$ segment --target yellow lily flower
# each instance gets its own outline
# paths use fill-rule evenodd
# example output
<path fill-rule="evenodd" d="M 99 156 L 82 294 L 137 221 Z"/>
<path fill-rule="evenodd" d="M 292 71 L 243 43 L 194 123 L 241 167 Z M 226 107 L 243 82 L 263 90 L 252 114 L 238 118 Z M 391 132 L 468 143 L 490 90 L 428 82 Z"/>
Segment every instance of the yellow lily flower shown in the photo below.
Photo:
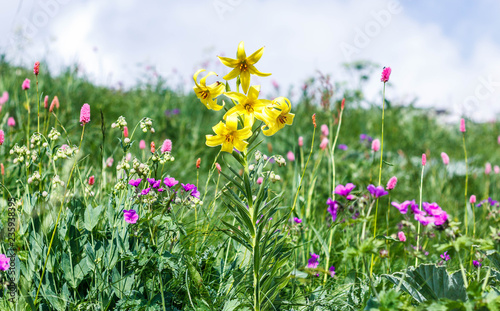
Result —
<path fill-rule="evenodd" d="M 207 70 L 204 69 L 200 69 L 193 75 L 193 79 L 196 85 L 193 89 L 196 95 L 200 100 L 208 109 L 212 109 L 216 111 L 220 110 L 224 107 L 221 105 L 217 105 L 217 100 L 215 99 L 224 92 L 225 87 L 224 83 L 216 82 L 207 86 L 206 81 L 207 77 L 213 75 L 217 75 L 213 72 L 209 72 L 206 76 L 201 79 L 199 85 L 197 81 L 197 76 L 202 72 Z"/>
<path fill-rule="evenodd" d="M 225 80 L 230 80 L 240 76 L 241 85 L 243 90 L 245 94 L 247 93 L 250 85 L 250 74 L 258 75 L 262 77 L 272 75 L 269 73 L 263 73 L 259 71 L 255 68 L 254 64 L 258 62 L 262 56 L 264 48 L 264 46 L 252 54 L 247 58 L 244 48 L 244 43 L 243 41 L 239 43 L 237 51 L 237 59 L 233 59 L 225 57 L 217 56 L 224 65 L 234 69 L 222 78 Z"/>
<path fill-rule="evenodd" d="M 276 132 L 285 127 L 285 125 L 292 125 L 295 114 L 290 113 L 291 107 L 291 103 L 287 98 L 283 97 L 278 97 L 272 101 L 272 105 L 264 108 L 262 112 L 257 114 L 256 117 L 262 120 L 266 123 L 262 128 L 264 135 L 269 136 L 274 135 Z M 264 130 L 265 126 L 269 129 Z"/>
<path fill-rule="evenodd" d="M 212 128 L 217 135 L 216 136 L 210 135 L 206 135 L 206 145 L 212 147 L 222 145 L 222 151 L 232 153 L 233 147 L 240 151 L 244 151 L 249 143 L 244 140 L 252 136 L 251 125 L 246 122 L 244 128 L 239 130 L 237 129 L 238 125 L 238 120 L 237 115 L 233 114 L 233 115 L 227 117 L 225 125 L 222 121 Z"/>
<path fill-rule="evenodd" d="M 226 112 L 227 113 L 223 117 L 225 121 L 227 117 L 234 114 L 239 115 L 245 115 L 245 121 L 249 120 L 248 121 L 252 126 L 257 113 L 261 113 L 264 108 L 272 103 L 270 100 L 264 99 L 258 99 L 260 91 L 260 86 L 251 86 L 249 90 L 248 96 L 240 93 L 234 92 L 230 92 L 224 93 L 224 95 L 238 102 L 238 104 Z"/>

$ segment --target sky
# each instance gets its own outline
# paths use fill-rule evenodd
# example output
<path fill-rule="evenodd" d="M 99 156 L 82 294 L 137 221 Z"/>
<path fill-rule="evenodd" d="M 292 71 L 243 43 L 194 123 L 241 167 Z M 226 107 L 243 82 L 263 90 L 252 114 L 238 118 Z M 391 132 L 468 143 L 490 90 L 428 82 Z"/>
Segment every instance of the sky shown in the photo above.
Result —
<path fill-rule="evenodd" d="M 161 0 L 0 0 L 0 53 L 5 53 L 14 63 L 29 67 L 37 60 L 44 60 L 54 73 L 68 65 L 76 64 L 93 81 L 100 84 L 132 86 L 140 79 L 155 72 L 164 77 L 172 84 L 184 83 L 186 91 L 193 85 L 192 76 L 199 67 L 213 70 L 221 77 L 231 70 L 219 64 L 216 55 L 235 57 L 238 43 L 244 41 L 247 55 L 264 46 L 264 55 L 256 66 L 260 71 L 273 73 L 269 78 L 252 78 L 252 83 L 260 83 L 264 93 L 272 93 L 271 81 L 276 81 L 285 89 L 292 85 L 298 91 L 305 80 L 320 71 L 331 75 L 334 81 L 343 81 L 351 79 L 342 68 L 342 63 L 360 60 L 368 60 L 381 66 L 372 75 L 365 88 L 367 100 L 380 101 L 381 91 L 380 72 L 384 66 L 391 66 L 392 72 L 387 98 L 404 103 L 409 103 L 416 99 L 415 106 L 445 109 L 457 116 L 463 116 L 482 121 L 492 121 L 500 111 L 500 22 L 496 15 L 500 10 L 500 2 L 495 0 L 441 0 L 350 0 L 185 0 L 181 1 Z"/>

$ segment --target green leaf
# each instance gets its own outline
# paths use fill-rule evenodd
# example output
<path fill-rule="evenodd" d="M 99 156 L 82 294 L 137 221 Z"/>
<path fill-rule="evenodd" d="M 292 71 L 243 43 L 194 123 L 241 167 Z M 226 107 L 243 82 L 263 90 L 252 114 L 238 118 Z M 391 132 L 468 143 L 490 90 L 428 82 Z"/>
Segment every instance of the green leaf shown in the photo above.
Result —
<path fill-rule="evenodd" d="M 407 270 L 406 275 L 400 272 L 395 273 L 391 275 L 382 275 L 398 287 L 401 283 L 401 288 L 419 302 L 444 298 L 452 300 L 467 300 L 467 294 L 460 271 L 458 271 L 450 275 L 444 266 L 439 266 L 427 264 L 422 264 L 416 268 L 411 267 Z"/>
<path fill-rule="evenodd" d="M 101 215 L 102 207 L 98 206 L 94 208 L 89 204 L 86 209 L 85 211 L 84 218 L 84 223 L 85 229 L 89 230 L 87 231 L 92 231 L 99 221 L 100 213 Z"/>

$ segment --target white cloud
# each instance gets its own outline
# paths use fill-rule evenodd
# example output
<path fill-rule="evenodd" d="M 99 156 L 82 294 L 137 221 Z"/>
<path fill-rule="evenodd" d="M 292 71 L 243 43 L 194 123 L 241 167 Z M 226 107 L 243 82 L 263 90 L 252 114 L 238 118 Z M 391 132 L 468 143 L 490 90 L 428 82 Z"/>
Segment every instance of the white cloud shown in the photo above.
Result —
<path fill-rule="evenodd" d="M 68 2 L 44 29 L 45 41 L 37 40 L 35 47 L 51 42 L 49 55 L 44 55 L 54 64 L 62 61 L 67 64 L 76 60 L 100 83 L 112 83 L 123 81 L 129 85 L 135 82 L 140 71 L 136 64 L 145 62 L 156 66 L 160 74 L 168 76 L 175 67 L 189 83 L 192 74 L 204 60 L 211 60 L 210 67 L 222 75 L 228 72 L 214 57 L 221 53 L 234 58 L 238 42 L 244 40 L 248 54 L 263 46 L 267 48 L 257 68 L 264 72 L 273 72 L 271 78 L 260 78 L 252 81 L 263 84 L 264 93 L 271 93 L 270 81 L 274 79 L 282 85 L 299 85 L 317 70 L 333 74 L 335 81 L 348 79 L 340 68 L 340 64 L 347 60 L 341 46 L 347 44 L 355 46 L 358 29 L 368 34 L 368 43 L 354 55 L 352 59 L 367 59 L 392 68 L 391 87 L 388 91 L 389 98 L 405 98 L 418 97 L 420 106 L 447 107 L 451 110 L 462 107 L 464 102 L 475 94 L 481 79 L 492 76 L 493 81 L 500 81 L 499 69 L 500 43 L 491 40 L 486 29 L 484 38 L 477 38 L 471 53 L 462 53 L 463 42 L 447 36 L 439 22 L 425 23 L 410 17 L 402 1 L 402 12 L 390 14 L 388 23 L 377 21 L 377 12 L 391 12 L 390 0 L 330 1 L 313 0 L 308 2 L 295 0 L 259 1 L 255 0 L 159 1 L 128 1 L 64 0 Z M 476 112 L 474 117 L 489 117 L 500 108 L 492 103 L 500 101 L 500 86 L 494 86 L 488 96 L 480 96 L 478 107 L 468 110 Z M 367 86 L 367 98 L 380 100 L 380 84 L 378 71 Z M 48 34 L 56 38 L 55 43 L 50 40 Z M 12 4 L 7 10 L 15 9 Z"/>

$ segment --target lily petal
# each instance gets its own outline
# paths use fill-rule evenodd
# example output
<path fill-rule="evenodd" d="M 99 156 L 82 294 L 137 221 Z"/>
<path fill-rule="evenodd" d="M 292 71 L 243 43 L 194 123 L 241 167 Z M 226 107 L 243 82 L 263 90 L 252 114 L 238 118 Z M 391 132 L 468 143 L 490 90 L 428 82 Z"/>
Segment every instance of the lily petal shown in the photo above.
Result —
<path fill-rule="evenodd" d="M 256 69 L 257 68 L 253 65 L 248 65 L 248 71 L 252 74 L 263 77 L 268 76 L 272 75 L 270 74 L 272 73 L 263 73 Z"/>
<path fill-rule="evenodd" d="M 234 68 L 233 70 L 223 77 L 223 79 L 227 81 L 235 78 L 239 75 L 240 75 L 241 70 L 238 68 Z"/>
<path fill-rule="evenodd" d="M 241 61 L 246 59 L 246 54 L 244 48 L 244 43 L 245 42 L 241 41 L 238 46 L 237 53 L 237 59 Z"/>
<path fill-rule="evenodd" d="M 264 48 L 263 46 L 262 48 L 261 48 L 252 54 L 247 58 L 247 64 L 252 65 L 259 61 L 263 54 Z"/>
<path fill-rule="evenodd" d="M 218 57 L 222 64 L 226 66 L 231 68 L 235 68 L 239 63 L 239 60 L 226 57 L 218 56 Z"/>
<path fill-rule="evenodd" d="M 243 90 L 245 94 L 247 93 L 250 85 L 250 72 L 246 70 L 241 72 L 240 77 L 242 86 L 242 90 Z"/>

